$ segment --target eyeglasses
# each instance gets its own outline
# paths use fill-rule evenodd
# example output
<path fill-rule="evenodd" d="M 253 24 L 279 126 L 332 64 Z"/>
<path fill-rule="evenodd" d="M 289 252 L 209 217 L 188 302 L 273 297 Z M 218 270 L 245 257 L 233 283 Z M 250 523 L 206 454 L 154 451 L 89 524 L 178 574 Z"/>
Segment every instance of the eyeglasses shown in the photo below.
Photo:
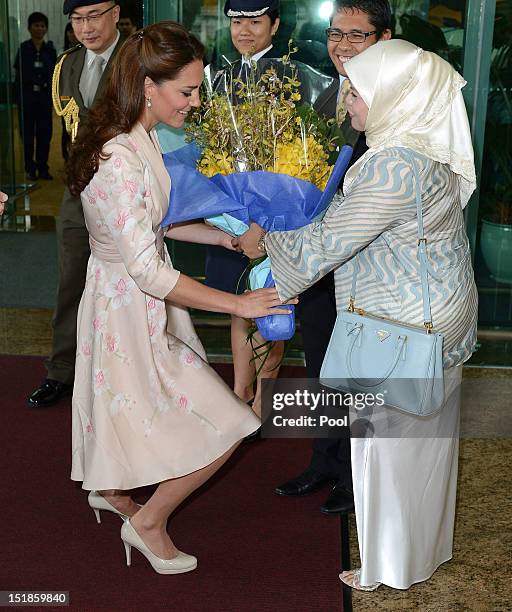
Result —
<path fill-rule="evenodd" d="M 77 27 L 81 26 L 83 27 L 86 23 L 97 24 L 103 16 L 117 6 L 115 3 L 114 5 L 100 13 L 92 14 L 88 16 L 82 16 L 72 15 L 69 19 L 73 26 Z"/>
<path fill-rule="evenodd" d="M 345 33 L 338 29 L 334 28 L 326 28 L 326 33 L 328 40 L 334 42 L 338 42 L 342 41 L 343 37 L 346 37 L 347 41 L 351 43 L 364 43 L 367 37 L 377 33 L 377 31 L 365 32 L 351 32 Z"/>

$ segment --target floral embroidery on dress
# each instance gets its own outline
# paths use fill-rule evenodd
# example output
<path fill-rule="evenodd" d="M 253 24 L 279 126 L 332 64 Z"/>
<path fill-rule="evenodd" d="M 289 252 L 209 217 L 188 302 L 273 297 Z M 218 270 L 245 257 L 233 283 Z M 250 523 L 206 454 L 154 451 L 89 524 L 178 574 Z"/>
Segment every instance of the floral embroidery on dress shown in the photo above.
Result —
<path fill-rule="evenodd" d="M 192 413 L 193 411 L 193 403 L 192 401 L 188 399 L 186 395 L 182 393 L 178 396 L 175 397 L 175 402 L 178 408 L 188 413 Z"/>
<path fill-rule="evenodd" d="M 105 295 L 112 299 L 112 308 L 116 310 L 121 307 L 129 305 L 132 301 L 131 291 L 134 289 L 135 285 L 134 281 L 130 277 L 121 275 L 117 272 L 114 272 L 111 277 L 110 281 L 105 285 Z"/>
<path fill-rule="evenodd" d="M 112 158 L 112 164 L 115 169 L 119 169 L 122 168 L 123 164 L 123 160 L 119 157 L 116 156 Z"/>
<path fill-rule="evenodd" d="M 133 217 L 129 208 L 120 208 L 113 211 L 106 217 L 107 225 L 114 235 L 124 234 L 125 235 L 129 233 L 137 224 L 136 219 Z"/>
<path fill-rule="evenodd" d="M 131 410 L 132 407 L 135 403 L 128 394 L 121 393 L 117 393 L 112 399 L 110 405 L 110 415 L 115 416 L 125 409 Z"/>
<path fill-rule="evenodd" d="M 106 326 L 108 318 L 108 313 L 104 310 L 97 312 L 92 322 L 93 332 L 98 335 L 104 333 L 106 330 Z"/>
<path fill-rule="evenodd" d="M 110 332 L 105 335 L 105 342 L 103 347 L 106 352 L 116 354 L 119 348 L 120 336 L 118 333 L 111 334 Z"/>
<path fill-rule="evenodd" d="M 100 261 L 93 258 L 91 258 L 89 265 L 85 292 L 96 297 L 103 294 L 103 288 L 105 277 L 105 271 Z"/>
<path fill-rule="evenodd" d="M 179 358 L 181 363 L 187 366 L 191 366 L 197 369 L 202 368 L 202 361 L 196 353 L 186 346 L 183 346 L 181 349 Z"/>
<path fill-rule="evenodd" d="M 99 262 L 95 262 L 93 266 L 92 271 L 94 276 L 94 280 L 98 283 L 102 282 L 104 279 L 105 274 L 104 270 L 102 266 Z"/>
<path fill-rule="evenodd" d="M 92 206 L 95 206 L 96 204 L 96 200 L 93 196 L 91 192 L 91 190 L 87 189 L 85 190 L 85 194 L 87 198 L 88 203 Z"/>
<path fill-rule="evenodd" d="M 80 354 L 86 358 L 90 358 L 92 355 L 92 336 L 90 335 L 86 337 L 82 337 L 80 345 Z"/>
<path fill-rule="evenodd" d="M 106 391 L 110 389 L 109 384 L 107 378 L 107 374 L 108 374 L 107 370 L 99 368 L 95 370 L 94 374 L 93 385 L 94 395 L 100 395 Z"/>

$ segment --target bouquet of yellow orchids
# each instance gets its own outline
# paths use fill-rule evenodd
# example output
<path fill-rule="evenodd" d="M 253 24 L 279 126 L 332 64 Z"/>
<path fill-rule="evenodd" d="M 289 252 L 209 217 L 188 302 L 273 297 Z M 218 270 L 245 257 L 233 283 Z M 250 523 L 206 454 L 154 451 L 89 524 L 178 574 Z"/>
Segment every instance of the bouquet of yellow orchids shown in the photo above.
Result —
<path fill-rule="evenodd" d="M 212 85 L 200 110 L 195 112 L 187 129 L 189 137 L 201 147 L 202 154 L 198 164 L 199 171 L 210 178 L 218 174 L 227 175 L 237 172 L 264 171 L 286 175 L 309 182 L 323 191 L 332 170 L 332 155 L 342 143 L 341 133 L 333 120 L 324 120 L 311 108 L 311 96 L 321 88 L 312 84 L 313 80 L 326 82 L 326 78 L 303 64 L 299 66 L 291 61 L 290 54 L 278 60 L 261 60 L 258 64 L 244 57 L 239 76 L 234 78 L 233 69 L 222 71 Z M 304 104 L 304 96 L 310 99 Z M 301 72 L 300 81 L 298 76 L 299 68 Z"/>
<path fill-rule="evenodd" d="M 172 182 L 169 211 L 162 225 L 201 218 L 234 236 L 243 234 L 254 221 L 268 231 L 297 229 L 317 218 L 324 212 L 333 196 L 350 159 L 351 148 L 346 146 L 339 152 L 343 143 L 340 130 L 333 120 L 327 120 L 318 115 L 312 105 L 312 98 L 328 86 L 330 79 L 306 66 L 291 61 L 290 54 L 278 60 L 261 60 L 257 63 L 245 57 L 235 77 L 233 68 L 221 72 L 208 87 L 201 107 L 194 112 L 186 129 L 187 139 L 192 144 L 181 150 L 163 155 Z M 287 340 L 294 334 L 294 315 L 276 315 L 255 321 L 265 340 Z M 251 289 L 273 284 L 268 259 L 252 269 L 250 279 Z"/>

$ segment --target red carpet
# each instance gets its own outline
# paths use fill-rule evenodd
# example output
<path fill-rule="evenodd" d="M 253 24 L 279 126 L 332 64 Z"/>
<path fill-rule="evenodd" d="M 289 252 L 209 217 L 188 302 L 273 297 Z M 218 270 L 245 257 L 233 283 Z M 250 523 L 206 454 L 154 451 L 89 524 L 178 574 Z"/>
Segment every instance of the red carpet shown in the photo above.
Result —
<path fill-rule="evenodd" d="M 301 440 L 266 440 L 244 445 L 216 478 L 185 504 L 171 520 L 170 532 L 179 547 L 198 556 L 199 569 L 189 574 L 170 576 L 157 575 L 137 550 L 133 551 L 132 567 L 126 568 L 123 547 L 119 537 L 121 519 L 109 513 L 102 513 L 102 524 L 98 525 L 86 502 L 86 493 L 69 480 L 70 464 L 70 400 L 50 409 L 38 411 L 28 409 L 25 404 L 26 396 L 45 376 L 41 358 L 0 356 L 2 453 L 1 467 L 3 502 L 0 577 L 0 590 L 69 590 L 72 610 L 215 612 L 259 612 L 263 611 L 332 612 L 341 610 L 341 592 L 337 575 L 339 570 L 339 520 L 322 514 L 318 511 L 327 491 L 301 499 L 281 498 L 272 493 L 273 486 L 298 473 L 309 460 L 310 441 Z M 229 374 L 225 365 L 222 374 Z"/>

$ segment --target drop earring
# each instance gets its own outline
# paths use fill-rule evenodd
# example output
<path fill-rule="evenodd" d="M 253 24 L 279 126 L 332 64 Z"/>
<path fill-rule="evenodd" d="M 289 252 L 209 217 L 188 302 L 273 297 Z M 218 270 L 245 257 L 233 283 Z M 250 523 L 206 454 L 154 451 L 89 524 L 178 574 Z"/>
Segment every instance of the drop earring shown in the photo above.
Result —
<path fill-rule="evenodd" d="M 151 108 L 152 106 L 151 98 L 150 97 L 146 99 L 147 108 Z"/>

